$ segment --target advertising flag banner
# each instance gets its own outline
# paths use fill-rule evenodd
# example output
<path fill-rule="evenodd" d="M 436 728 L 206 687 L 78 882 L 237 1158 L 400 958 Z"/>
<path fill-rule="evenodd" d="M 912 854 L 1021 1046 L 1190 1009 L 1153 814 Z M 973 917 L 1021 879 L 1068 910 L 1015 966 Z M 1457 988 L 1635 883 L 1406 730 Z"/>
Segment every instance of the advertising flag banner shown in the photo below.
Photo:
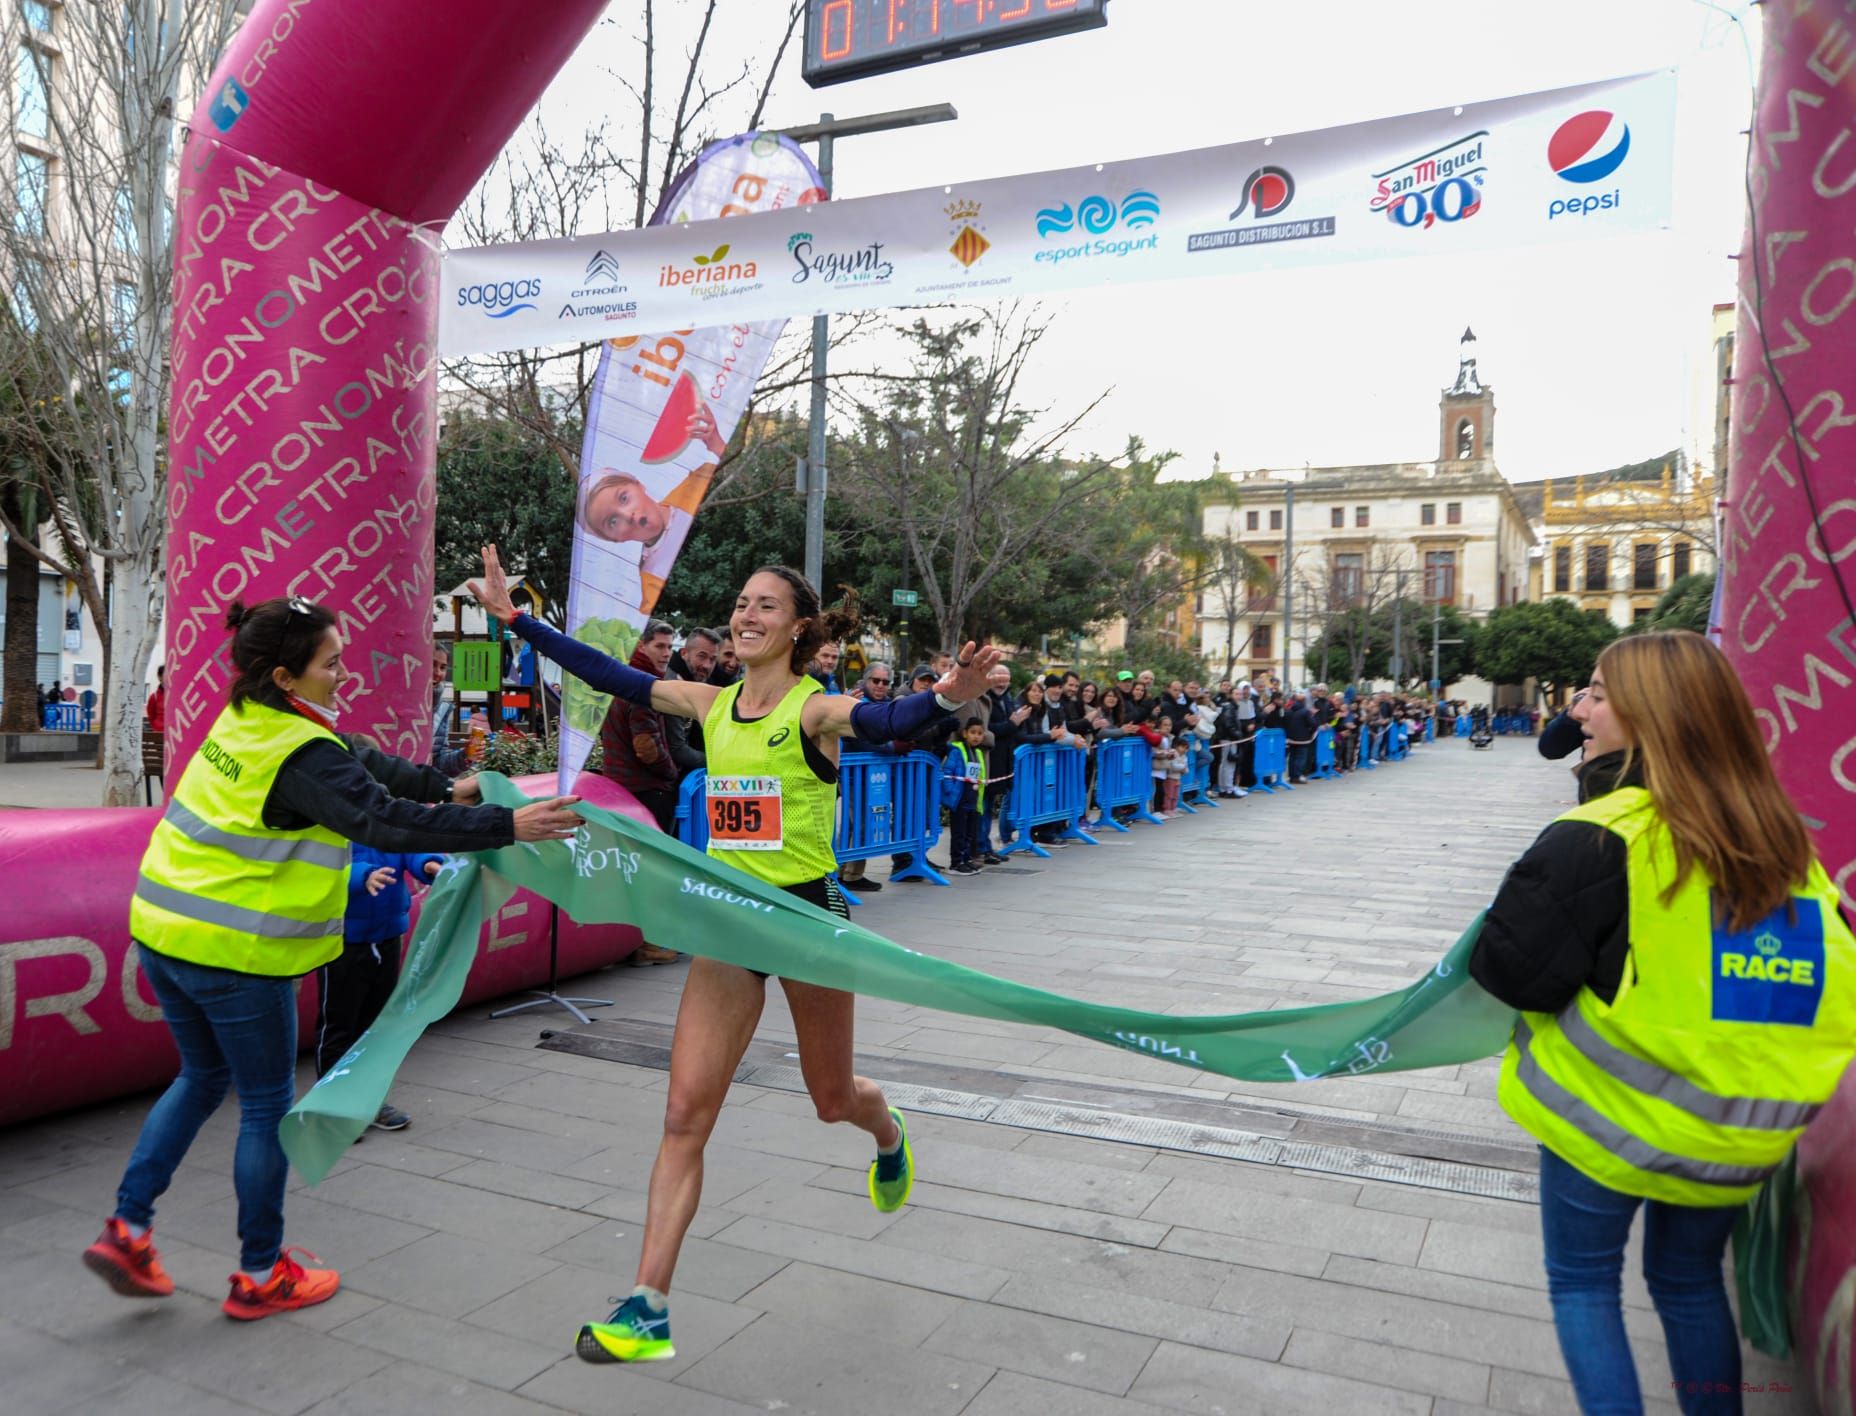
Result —
<path fill-rule="evenodd" d="M 571 841 L 525 844 L 450 859 L 425 901 L 399 984 L 374 1025 L 284 1119 L 279 1136 L 295 1167 L 318 1182 L 378 1112 L 398 1067 L 423 1030 L 455 1007 L 477 949 L 482 923 L 516 887 L 536 892 L 582 924 L 621 923 L 637 926 L 647 940 L 783 978 L 965 1015 L 1059 1028 L 1088 1039 L 1206 1072 L 1254 1081 L 1302 1082 L 1468 1062 L 1501 1051 L 1512 1032 L 1515 1013 L 1468 978 L 1467 963 L 1481 917 L 1422 978 L 1396 992 L 1349 1002 L 1228 1015 L 1180 1016 L 1069 998 L 926 955 L 827 912 L 633 820 L 581 802 L 582 827 Z M 481 779 L 485 802 L 519 807 L 529 800 L 506 777 L 486 772 Z"/>
<path fill-rule="evenodd" d="M 717 324 L 724 311 L 687 304 L 660 324 L 633 322 L 639 303 L 633 288 L 648 278 L 634 258 L 615 256 L 617 237 L 595 237 L 569 282 L 534 276 L 504 287 L 477 283 L 461 306 L 491 324 L 511 323 L 559 295 L 560 310 L 604 341 L 592 391 L 580 465 L 566 631 L 623 661 L 629 660 L 786 318 Z M 728 230 L 753 213 L 775 215 L 824 200 L 816 170 L 795 143 L 771 134 L 749 134 L 710 144 L 687 169 L 652 217 L 652 226 L 672 232 L 726 220 Z M 570 677 L 565 686 L 559 766 L 562 793 L 579 773 L 606 713 L 611 698 Z M 619 333 L 626 326 L 660 333 Z"/>
<path fill-rule="evenodd" d="M 723 224 L 692 205 L 646 230 L 451 251 L 445 261 L 440 343 L 446 357 L 612 336 L 629 328 L 709 327 L 925 303 L 1017 297 L 1113 284 L 1547 244 L 1655 231 L 1671 220 L 1675 73 L 1661 72 L 1166 155 L 813 205 L 764 199 Z M 591 272 L 601 255 L 612 263 L 599 290 Z"/>

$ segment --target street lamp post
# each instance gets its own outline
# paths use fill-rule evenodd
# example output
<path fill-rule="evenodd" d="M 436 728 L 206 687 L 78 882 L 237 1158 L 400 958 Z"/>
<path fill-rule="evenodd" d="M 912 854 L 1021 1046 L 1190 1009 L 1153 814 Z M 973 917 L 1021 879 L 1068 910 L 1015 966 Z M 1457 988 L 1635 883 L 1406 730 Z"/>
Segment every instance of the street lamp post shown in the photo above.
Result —
<path fill-rule="evenodd" d="M 808 451 L 804 464 L 805 524 L 804 573 L 813 586 L 822 590 L 822 558 L 825 506 L 828 478 L 826 458 L 826 381 L 828 365 L 829 316 L 819 315 L 813 319 L 811 397 Z M 786 129 L 782 134 L 798 143 L 817 142 L 821 187 L 828 199 L 832 192 L 834 139 L 952 120 L 958 116 L 952 105 L 940 104 L 837 120 L 831 113 L 822 113 L 819 122 Z"/>

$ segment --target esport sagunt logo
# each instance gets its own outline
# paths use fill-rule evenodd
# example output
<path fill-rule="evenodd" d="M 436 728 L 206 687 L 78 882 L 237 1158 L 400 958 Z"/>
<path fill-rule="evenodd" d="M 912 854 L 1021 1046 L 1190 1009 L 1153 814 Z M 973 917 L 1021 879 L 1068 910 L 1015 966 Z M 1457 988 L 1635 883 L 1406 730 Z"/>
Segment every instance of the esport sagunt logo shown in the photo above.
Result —
<path fill-rule="evenodd" d="M 457 293 L 456 303 L 459 308 L 477 307 L 490 319 L 505 319 L 523 310 L 533 310 L 537 308 L 533 301 L 541 297 L 542 281 L 538 276 L 523 279 L 480 283 L 461 287 Z"/>
<path fill-rule="evenodd" d="M 1483 149 L 1488 130 L 1479 130 L 1372 174 L 1376 185 L 1368 206 L 1372 212 L 1384 212 L 1393 224 L 1403 228 L 1429 230 L 1437 223 L 1454 224 L 1476 215 L 1481 207 L 1485 168 Z"/>
<path fill-rule="evenodd" d="M 1603 181 L 1618 171 L 1628 155 L 1632 138 L 1629 127 L 1620 116 L 1607 110 L 1588 110 L 1563 121 L 1548 141 L 1547 160 L 1554 173 L 1565 182 L 1583 186 Z M 1548 211 L 1548 220 L 1564 215 L 1584 216 L 1615 209 L 1621 205 L 1621 187 L 1605 193 L 1592 192 L 1552 199 Z"/>
<path fill-rule="evenodd" d="M 1080 231 L 1094 238 L 1074 245 L 1038 251 L 1033 261 L 1043 263 L 1099 256 L 1117 258 L 1158 248 L 1158 236 L 1107 238 L 1107 234 L 1119 227 L 1136 230 L 1152 226 L 1162 210 L 1158 196 L 1147 190 L 1135 190 L 1117 202 L 1101 195 L 1086 196 L 1073 208 L 1068 202 L 1036 212 L 1036 232 L 1043 240 Z"/>

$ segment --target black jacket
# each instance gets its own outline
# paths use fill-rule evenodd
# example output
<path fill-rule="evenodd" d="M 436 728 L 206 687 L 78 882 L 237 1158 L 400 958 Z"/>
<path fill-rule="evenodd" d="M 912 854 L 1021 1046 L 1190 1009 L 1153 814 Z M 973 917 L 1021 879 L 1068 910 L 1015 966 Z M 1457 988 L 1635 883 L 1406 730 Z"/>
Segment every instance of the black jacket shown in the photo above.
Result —
<path fill-rule="evenodd" d="M 1299 705 L 1290 709 L 1285 715 L 1283 724 L 1287 741 L 1294 745 L 1304 745 L 1311 744 L 1316 732 L 1317 726 L 1315 716 L 1307 706 Z"/>
<path fill-rule="evenodd" d="M 1019 725 L 1012 722 L 1011 715 L 1020 706 L 1009 690 L 996 694 L 989 689 L 986 696 L 990 703 L 988 725 L 994 740 L 988 756 L 988 775 L 995 778 L 1012 775 L 1013 754 L 1021 741 Z"/>
<path fill-rule="evenodd" d="M 1498 999 L 1516 1008 L 1557 1014 L 1588 984 L 1607 1003 L 1615 996 L 1629 952 L 1627 848 L 1614 832 L 1587 822 L 1556 822 L 1548 826 L 1510 869 L 1488 911 L 1468 966 L 1473 979 Z M 1585 764 L 1580 771 L 1580 801 L 1600 796 L 1622 785 L 1642 785 L 1638 776 L 1619 780 L 1624 754 L 1618 751 Z"/>
<path fill-rule="evenodd" d="M 1561 710 L 1542 731 L 1537 744 L 1541 756 L 1550 760 L 1560 760 L 1581 749 L 1584 743 L 1583 729 L 1571 716 L 1569 710 Z"/>
<path fill-rule="evenodd" d="M 313 740 L 294 753 L 279 771 L 263 810 L 264 824 L 276 830 L 300 830 L 314 824 L 384 852 L 466 852 L 499 848 L 514 843 L 513 809 L 504 806 L 447 804 L 452 779 L 435 768 L 414 764 L 344 735 L 349 752 L 324 739 Z"/>

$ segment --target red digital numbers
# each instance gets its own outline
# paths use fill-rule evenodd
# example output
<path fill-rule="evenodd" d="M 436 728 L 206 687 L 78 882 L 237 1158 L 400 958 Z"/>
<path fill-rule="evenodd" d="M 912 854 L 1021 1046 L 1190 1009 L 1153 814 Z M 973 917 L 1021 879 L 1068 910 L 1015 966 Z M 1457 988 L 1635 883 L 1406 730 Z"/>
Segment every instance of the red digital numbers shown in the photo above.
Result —
<path fill-rule="evenodd" d="M 1024 18 L 1032 8 L 1033 0 L 1022 0 L 1015 10 L 1000 8 L 996 11 L 996 18 L 1001 21 L 1012 21 Z"/>
<path fill-rule="evenodd" d="M 820 37 L 820 57 L 822 61 L 831 61 L 843 58 L 851 52 L 853 36 L 854 12 L 853 0 L 828 0 L 821 13 Z M 834 45 L 834 21 L 839 25 L 837 41 Z"/>

